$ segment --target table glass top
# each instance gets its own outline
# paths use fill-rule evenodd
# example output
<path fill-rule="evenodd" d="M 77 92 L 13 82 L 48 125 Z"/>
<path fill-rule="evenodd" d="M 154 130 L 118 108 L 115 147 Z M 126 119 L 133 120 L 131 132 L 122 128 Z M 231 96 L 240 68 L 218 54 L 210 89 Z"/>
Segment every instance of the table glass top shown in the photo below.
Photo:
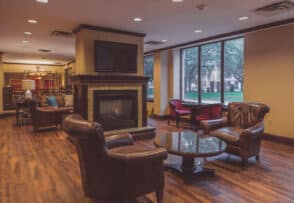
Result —
<path fill-rule="evenodd" d="M 186 131 L 176 132 L 172 132 L 165 134 L 160 134 L 156 136 L 154 142 L 156 146 L 165 147 L 169 153 L 181 155 L 202 156 L 211 156 L 219 154 L 225 151 L 226 147 L 226 143 L 218 138 L 205 135 L 205 136 L 200 133 L 192 131 Z"/>

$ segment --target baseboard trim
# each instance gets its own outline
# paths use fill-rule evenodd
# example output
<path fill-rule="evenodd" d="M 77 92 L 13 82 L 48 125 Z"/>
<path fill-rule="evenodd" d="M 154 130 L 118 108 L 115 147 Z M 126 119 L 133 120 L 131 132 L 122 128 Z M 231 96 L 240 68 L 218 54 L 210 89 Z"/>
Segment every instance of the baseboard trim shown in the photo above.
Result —
<path fill-rule="evenodd" d="M 0 114 L 0 118 L 3 119 L 1 118 L 6 118 L 11 116 L 15 116 L 17 114 L 14 112 L 4 112 Z"/>
<path fill-rule="evenodd" d="M 167 120 L 171 117 L 168 115 L 161 115 L 153 114 L 153 115 L 149 117 L 160 120 Z"/>
<path fill-rule="evenodd" d="M 263 139 L 276 142 L 283 143 L 289 145 L 294 146 L 294 138 L 280 136 L 267 133 L 264 133 Z"/>

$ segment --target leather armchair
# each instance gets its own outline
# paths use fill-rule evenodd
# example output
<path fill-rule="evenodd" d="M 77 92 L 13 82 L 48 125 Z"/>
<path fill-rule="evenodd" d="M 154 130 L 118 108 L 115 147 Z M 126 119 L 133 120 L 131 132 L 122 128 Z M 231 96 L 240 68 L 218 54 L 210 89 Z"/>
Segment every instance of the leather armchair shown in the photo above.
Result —
<path fill-rule="evenodd" d="M 76 147 L 79 160 L 83 189 L 85 196 L 98 200 L 107 201 L 130 202 L 137 197 L 152 192 L 156 192 L 157 202 L 162 202 L 163 198 L 164 178 L 164 173 L 163 160 L 167 158 L 167 153 L 165 149 L 161 148 L 154 148 L 136 145 L 133 141 L 132 136 L 128 134 L 122 134 L 116 135 L 106 138 L 104 136 L 102 127 L 99 123 L 85 121 L 80 115 L 74 114 L 65 118 L 63 122 L 63 130 L 68 133 Z"/>
<path fill-rule="evenodd" d="M 269 112 L 269 108 L 267 105 L 258 103 L 250 103 L 234 102 L 229 104 L 228 109 L 228 113 L 227 117 L 222 118 L 214 120 L 201 121 L 200 125 L 206 134 L 210 134 L 212 136 L 218 137 L 223 140 L 227 142 L 227 147 L 226 151 L 229 153 L 240 156 L 242 159 L 242 164 L 243 168 L 246 168 L 249 157 L 255 156 L 258 161 L 261 144 L 262 136 L 264 132 L 264 126 L 263 121 L 265 114 Z"/>

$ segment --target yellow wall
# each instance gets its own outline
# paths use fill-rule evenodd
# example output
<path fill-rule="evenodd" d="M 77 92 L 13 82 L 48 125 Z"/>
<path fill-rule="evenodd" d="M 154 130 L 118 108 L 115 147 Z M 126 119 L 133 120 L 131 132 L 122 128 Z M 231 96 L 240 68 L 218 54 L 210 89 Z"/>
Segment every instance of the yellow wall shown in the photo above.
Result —
<path fill-rule="evenodd" d="M 48 71 L 57 72 L 61 73 L 61 81 L 63 86 L 64 84 L 64 68 L 67 66 L 63 66 L 45 65 L 34 65 L 16 64 L 3 64 L 3 72 L 18 72 L 22 73 L 26 70 L 35 71 L 37 71 L 37 67 L 39 67 L 39 71 Z"/>
<path fill-rule="evenodd" d="M 244 99 L 247 101 L 251 101 L 262 102 L 268 105 L 271 109 L 265 120 L 265 131 L 268 133 L 288 137 L 294 137 L 294 123 L 293 119 L 294 111 L 294 34 L 294 24 L 283 26 L 261 31 L 250 33 L 245 36 L 245 55 L 244 78 Z"/>
<path fill-rule="evenodd" d="M 51 66 L 45 65 L 33 65 L 15 64 L 3 64 L 3 72 L 24 72 L 26 70 L 37 71 L 37 67 L 39 67 L 39 70 L 42 71 L 62 72 L 64 72 L 64 66 L 57 66 L 49 65 Z"/>
<path fill-rule="evenodd" d="M 15 64 L 7 64 L 1 63 L 1 54 L 0 57 L 0 82 L 1 86 L 0 95 L 0 113 L 3 112 L 3 107 L 2 103 L 3 99 L 2 88 L 4 85 L 4 73 L 8 72 L 13 73 L 18 73 L 16 72 L 22 73 L 26 70 L 36 71 L 37 70 L 37 66 L 39 66 L 39 70 L 41 71 L 45 71 L 60 72 L 62 77 L 62 84 L 64 84 L 64 66 L 57 66 L 39 65 L 33 65 Z"/>
<path fill-rule="evenodd" d="M 169 50 L 161 52 L 157 52 L 153 54 L 154 60 L 154 99 L 153 103 L 149 102 L 148 103 L 147 108 L 148 112 L 152 111 L 152 107 L 155 115 L 161 115 L 159 116 L 167 115 L 169 114 L 168 101 L 169 99 L 173 97 L 174 87 L 173 89 L 174 75 L 173 50 Z"/>
<path fill-rule="evenodd" d="M 91 73 L 95 73 L 94 68 L 94 40 L 102 40 L 115 42 L 135 44 L 138 46 L 138 70 L 137 75 L 143 75 L 143 61 L 144 55 L 143 51 L 144 37 L 134 36 L 129 35 L 110 32 L 99 31 L 86 29 L 81 29 L 76 35 L 76 74 Z"/>
<path fill-rule="evenodd" d="M 1 52 L 0 54 L 0 115 L 3 111 L 3 97 L 2 99 L 3 95 L 3 88 L 2 88 L 4 85 L 4 80 L 3 67 L 2 58 L 3 54 Z"/>
<path fill-rule="evenodd" d="M 153 104 L 154 102 L 153 109 L 154 107 L 154 112 L 156 115 L 160 115 L 161 113 L 161 105 L 160 107 L 161 101 L 161 53 L 159 52 L 157 52 L 153 54 L 154 60 L 153 72 L 154 82 L 154 99 Z"/>

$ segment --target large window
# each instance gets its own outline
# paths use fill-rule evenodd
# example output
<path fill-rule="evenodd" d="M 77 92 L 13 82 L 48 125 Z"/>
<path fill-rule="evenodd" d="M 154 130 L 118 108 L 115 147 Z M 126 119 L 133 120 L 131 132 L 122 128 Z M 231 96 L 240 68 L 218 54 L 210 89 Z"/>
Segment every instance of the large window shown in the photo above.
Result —
<path fill-rule="evenodd" d="M 181 77 L 182 81 L 181 96 L 183 100 L 192 101 L 200 101 L 204 103 L 222 103 L 227 104 L 230 102 L 243 100 L 243 73 L 244 51 L 244 38 L 238 38 L 236 39 L 226 40 L 208 44 L 182 49 L 182 66 Z"/>
<path fill-rule="evenodd" d="M 235 101 L 242 101 L 243 99 L 243 74 L 244 52 L 244 41 L 243 37 L 238 39 L 230 40 L 225 42 L 224 45 L 224 103 L 227 104 L 230 102 Z"/>
<path fill-rule="evenodd" d="M 184 100 L 198 101 L 198 47 L 194 47 L 192 48 L 188 48 L 183 50 L 183 57 L 182 68 L 183 66 L 182 73 L 182 85 L 183 95 Z"/>
<path fill-rule="evenodd" d="M 147 98 L 149 99 L 153 99 L 154 97 L 154 91 L 153 74 L 154 59 L 153 55 L 149 55 L 144 57 L 144 75 L 150 78 L 149 82 L 148 80 L 147 91 Z"/>
<path fill-rule="evenodd" d="M 215 43 L 211 44 L 205 45 L 201 47 L 201 93 L 202 91 L 201 100 L 204 103 L 217 103 L 221 102 L 221 43 Z"/>

